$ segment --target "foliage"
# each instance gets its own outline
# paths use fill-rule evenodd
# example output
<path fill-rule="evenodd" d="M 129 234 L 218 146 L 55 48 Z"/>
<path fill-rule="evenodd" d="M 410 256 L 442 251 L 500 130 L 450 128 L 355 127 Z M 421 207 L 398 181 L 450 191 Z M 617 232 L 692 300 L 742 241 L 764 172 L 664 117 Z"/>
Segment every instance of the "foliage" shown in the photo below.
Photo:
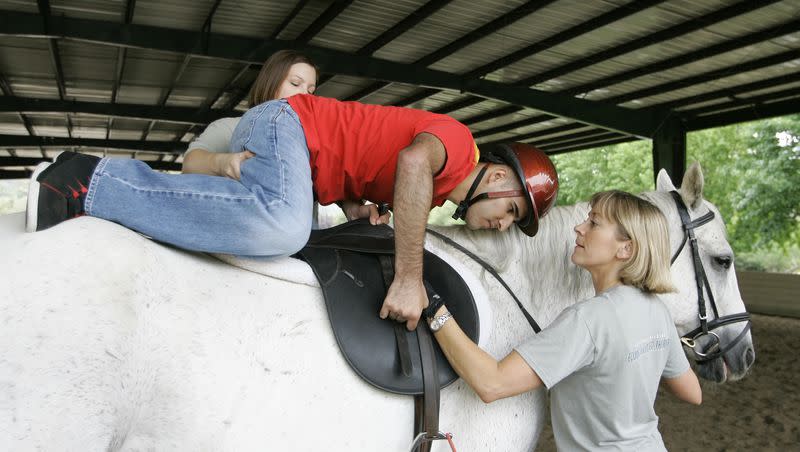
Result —
<path fill-rule="evenodd" d="M 27 180 L 0 180 L 0 215 L 16 212 L 20 212 L 25 210 L 28 182 Z"/>
<path fill-rule="evenodd" d="M 800 256 L 800 122 L 800 114 L 690 133 L 687 138 L 687 160 L 700 162 L 705 176 L 705 196 L 718 207 L 727 224 L 730 242 L 737 253 L 737 268 L 771 271 L 798 271 Z M 636 193 L 653 189 L 654 183 L 650 141 L 641 141 L 554 156 L 560 179 L 559 205 L 585 201 L 595 191 L 616 188 Z"/>

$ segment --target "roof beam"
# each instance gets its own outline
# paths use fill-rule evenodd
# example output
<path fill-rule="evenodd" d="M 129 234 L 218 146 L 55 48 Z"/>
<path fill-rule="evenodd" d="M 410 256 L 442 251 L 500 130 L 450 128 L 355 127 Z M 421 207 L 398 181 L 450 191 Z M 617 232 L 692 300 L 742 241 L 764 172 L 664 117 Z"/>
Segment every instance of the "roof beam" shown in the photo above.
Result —
<path fill-rule="evenodd" d="M 6 168 L 17 167 L 26 167 L 35 166 L 43 162 L 49 162 L 53 160 L 49 158 L 39 157 L 22 158 L 18 157 L 0 157 L 0 167 Z M 155 161 L 143 161 L 155 169 L 180 171 L 181 165 L 173 162 Z M 15 175 L 27 172 L 27 176 L 21 176 L 24 177 L 30 177 L 30 171 L 10 170 L 5 170 L 8 171 L 9 175 Z M 0 169 L 0 179 L 3 179 L 2 173 L 3 169 Z M 15 177 L 6 177 L 10 179 Z"/>
<path fill-rule="evenodd" d="M 715 127 L 719 127 L 742 122 L 759 120 L 774 117 L 800 113 L 800 97 L 787 100 L 764 104 L 747 105 L 740 109 L 725 112 L 717 114 L 708 115 L 697 118 L 688 118 L 686 121 L 686 127 L 687 131 L 695 131 Z"/>
<path fill-rule="evenodd" d="M 32 170 L 10 170 L 0 169 L 0 180 L 23 179 L 29 179 L 32 173 Z"/>
<path fill-rule="evenodd" d="M 185 151 L 187 143 L 170 141 L 151 141 L 129 140 L 112 140 L 85 138 L 51 137 L 41 136 L 10 135 L 0 135 L 0 147 L 11 147 L 15 148 L 26 147 L 82 147 L 122 149 L 138 151 L 145 151 L 166 152 L 168 153 Z"/>
<path fill-rule="evenodd" d="M 777 100 L 781 100 L 800 96 L 800 87 L 796 87 L 749 97 L 734 97 L 732 101 L 705 106 L 688 110 L 683 110 L 678 113 L 683 117 L 697 117 L 701 115 L 706 115 L 716 112 L 723 112 L 728 110 L 737 109 L 746 106 L 755 105 Z M 800 111 L 800 105 L 797 110 Z"/>
<path fill-rule="evenodd" d="M 127 54 L 127 48 L 119 47 L 117 52 L 117 56 L 115 68 L 115 73 L 110 100 L 112 104 L 116 103 L 118 93 L 124 71 Z M 123 17 L 123 23 L 128 24 L 132 23 L 135 9 L 135 0 L 127 0 L 125 10 Z M 109 117 L 107 122 L 106 131 L 106 139 L 109 139 L 111 130 L 113 125 L 113 117 Z"/>
<path fill-rule="evenodd" d="M 216 34 L 209 35 L 208 48 L 197 48 L 198 33 L 194 32 L 132 24 L 124 25 L 96 20 L 59 17 L 52 17 L 50 30 L 43 30 L 35 14 L 6 11 L 0 11 L 0 34 L 5 35 L 48 38 L 59 37 L 84 40 L 114 45 L 131 46 L 193 54 L 201 57 L 224 58 L 242 62 L 247 49 L 259 48 L 268 54 L 283 48 L 295 48 L 308 55 L 329 71 L 346 75 L 460 91 L 532 108 L 605 128 L 648 138 L 656 130 L 662 113 L 654 111 L 644 113 L 605 104 L 552 93 L 475 78 L 467 78 L 413 64 L 403 64 L 372 57 L 355 55 L 331 49 L 309 46 L 299 46 L 294 42 L 274 40 L 268 42 L 239 36 Z"/>
<path fill-rule="evenodd" d="M 66 98 L 65 85 L 63 71 L 57 39 L 52 39 L 48 41 L 49 53 L 53 70 L 55 75 L 57 88 L 59 94 L 59 98 L 63 100 Z M 38 8 L 39 12 L 42 17 L 43 25 L 46 31 L 49 27 L 49 20 L 51 13 L 49 0 L 37 0 Z M 72 138 L 72 125 L 70 116 L 66 114 L 66 127 L 68 135 Z"/>
<path fill-rule="evenodd" d="M 1 96 L 0 101 L 0 112 L 36 113 L 41 112 L 57 112 L 78 113 L 105 116 L 130 118 L 178 123 L 206 125 L 216 119 L 237 115 L 236 111 L 216 109 L 203 112 L 194 108 L 132 104 L 106 103 L 45 99 L 25 98 L 10 96 Z"/>

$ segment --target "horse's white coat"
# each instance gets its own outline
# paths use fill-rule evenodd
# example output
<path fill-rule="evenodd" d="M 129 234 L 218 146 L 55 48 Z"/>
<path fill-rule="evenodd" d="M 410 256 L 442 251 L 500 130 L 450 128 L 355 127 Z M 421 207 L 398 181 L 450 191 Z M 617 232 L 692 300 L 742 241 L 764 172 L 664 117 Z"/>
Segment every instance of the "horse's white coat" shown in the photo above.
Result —
<path fill-rule="evenodd" d="M 341 358 L 332 335 L 319 289 L 312 282 L 296 283 L 255 273 L 256 263 L 247 272 L 208 256 L 162 246 L 115 224 L 92 218 L 73 220 L 43 232 L 24 234 L 24 215 L 0 216 L 0 294 L 0 443 L 13 450 L 158 450 L 265 450 L 406 451 L 412 437 L 413 399 L 382 392 L 361 381 Z M 586 216 L 586 204 L 555 208 L 542 223 L 539 234 L 532 240 L 519 233 L 474 232 L 459 228 L 439 229 L 493 263 L 543 327 L 552 321 L 562 308 L 592 294 L 589 276 L 568 261 L 574 238 L 571 228 Z M 442 391 L 440 428 L 454 433 L 459 451 L 529 451 L 535 446 L 544 416 L 544 392 L 540 390 L 486 405 L 460 380 Z M 512 300 L 485 270 L 452 251 L 454 257 L 476 273 L 489 294 L 493 321 L 492 335 L 482 335 L 482 346 L 498 359 L 533 334 Z M 692 327 L 695 295 L 684 289 L 667 301 L 680 329 Z M 678 215 L 668 207 L 666 193 L 649 194 L 675 224 Z M 737 286 L 713 275 L 712 287 L 723 286 L 726 296 L 739 295 Z M 687 280 L 691 267 L 681 259 L 675 266 L 676 280 Z M 719 219 L 703 234 L 725 238 Z M 429 246 L 442 249 L 440 241 L 429 238 Z M 450 450 L 440 441 L 434 451 Z M 742 299 L 731 300 L 733 311 Z"/>

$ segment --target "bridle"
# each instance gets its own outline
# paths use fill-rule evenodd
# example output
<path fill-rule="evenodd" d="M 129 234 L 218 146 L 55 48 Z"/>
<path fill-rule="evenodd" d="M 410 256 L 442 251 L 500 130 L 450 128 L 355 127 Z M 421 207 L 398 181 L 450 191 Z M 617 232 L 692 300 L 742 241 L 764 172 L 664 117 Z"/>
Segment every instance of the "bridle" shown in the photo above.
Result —
<path fill-rule="evenodd" d="M 751 328 L 750 313 L 744 312 L 720 317 L 709 282 L 703 267 L 694 230 L 699 227 L 713 220 L 715 214 L 711 210 L 701 217 L 691 220 L 686 205 L 677 191 L 671 191 L 670 193 L 675 201 L 684 232 L 682 242 L 671 259 L 670 264 L 672 265 L 684 248 L 688 240 L 692 255 L 698 296 L 698 315 L 700 322 L 700 326 L 681 337 L 681 342 L 694 353 L 695 361 L 699 363 L 713 360 L 723 355 L 740 342 Z M 721 345 L 720 337 L 712 331 L 720 327 L 739 322 L 746 322 L 745 326 L 739 335 L 731 342 L 725 346 Z M 707 335 L 713 343 L 703 351 L 699 349 L 698 339 Z M 709 322 L 704 295 L 704 286 L 708 296 L 710 305 L 713 311 L 714 319 Z"/>

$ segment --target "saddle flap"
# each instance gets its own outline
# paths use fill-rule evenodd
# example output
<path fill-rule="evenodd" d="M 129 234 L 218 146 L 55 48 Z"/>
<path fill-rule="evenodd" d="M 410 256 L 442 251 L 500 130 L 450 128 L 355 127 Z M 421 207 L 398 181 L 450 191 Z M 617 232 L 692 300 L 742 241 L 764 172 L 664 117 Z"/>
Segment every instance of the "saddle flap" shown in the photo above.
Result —
<path fill-rule="evenodd" d="M 320 280 L 333 332 L 342 353 L 355 372 L 372 385 L 389 392 L 412 395 L 424 394 L 422 363 L 417 332 L 402 330 L 411 358 L 411 371 L 409 375 L 403 374 L 397 340 L 395 336 L 395 321 L 380 319 L 378 315 L 386 294 L 382 271 L 376 255 L 344 249 L 328 248 L 329 242 L 322 247 L 308 246 L 298 254 L 309 263 Z M 445 261 L 426 251 L 424 255 L 424 277 L 444 300 L 461 327 L 472 340 L 477 342 L 479 335 L 479 322 L 477 310 L 470 291 L 462 278 Z M 435 358 L 438 370 L 438 380 L 441 387 L 451 384 L 458 376 L 450 366 L 438 345 L 434 340 Z"/>

